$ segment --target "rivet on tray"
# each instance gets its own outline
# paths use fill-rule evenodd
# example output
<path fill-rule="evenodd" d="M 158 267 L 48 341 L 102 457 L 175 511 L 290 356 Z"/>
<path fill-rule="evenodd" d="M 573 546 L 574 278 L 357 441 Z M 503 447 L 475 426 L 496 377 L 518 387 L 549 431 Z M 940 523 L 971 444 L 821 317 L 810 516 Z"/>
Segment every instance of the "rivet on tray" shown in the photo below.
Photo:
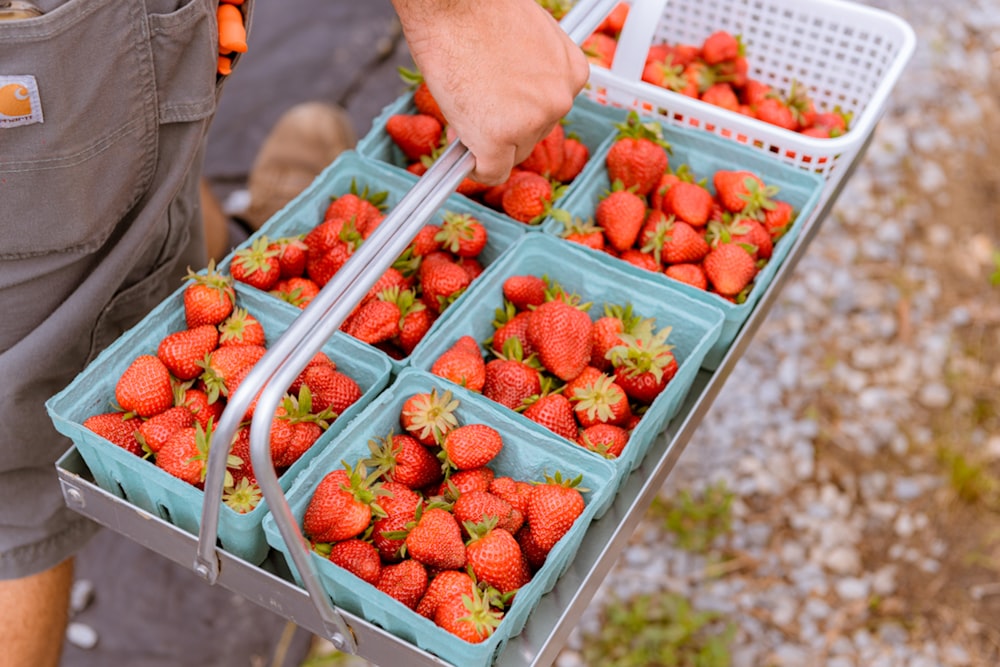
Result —
<path fill-rule="evenodd" d="M 82 508 L 86 506 L 85 498 L 78 489 L 71 487 L 66 487 L 65 492 L 66 499 L 72 504 Z"/>

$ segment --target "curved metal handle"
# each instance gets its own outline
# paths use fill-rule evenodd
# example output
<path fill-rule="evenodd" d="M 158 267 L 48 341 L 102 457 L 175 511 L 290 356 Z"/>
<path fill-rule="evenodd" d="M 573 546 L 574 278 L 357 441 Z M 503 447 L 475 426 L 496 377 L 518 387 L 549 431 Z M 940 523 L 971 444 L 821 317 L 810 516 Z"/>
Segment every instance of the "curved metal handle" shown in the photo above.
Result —
<path fill-rule="evenodd" d="M 289 386 L 322 346 L 337 330 L 359 301 L 412 240 L 423 225 L 445 202 L 474 167 L 474 157 L 460 141 L 454 141 L 389 213 L 381 223 L 252 369 L 229 400 L 213 436 L 215 443 L 231 443 L 242 419 L 254 396 L 258 397 L 250 435 L 251 460 L 261 489 L 283 539 L 335 647 L 345 652 L 356 653 L 356 643 L 349 627 L 331 603 L 316 574 L 306 544 L 278 482 L 270 456 L 270 420 Z M 219 571 L 219 560 L 215 550 L 226 458 L 231 446 L 214 446 L 209 454 L 201 526 L 194 570 L 211 584 L 216 582 Z M 581 43 L 611 10 L 617 0 L 583 0 L 564 17 L 561 25 L 576 43 Z"/>

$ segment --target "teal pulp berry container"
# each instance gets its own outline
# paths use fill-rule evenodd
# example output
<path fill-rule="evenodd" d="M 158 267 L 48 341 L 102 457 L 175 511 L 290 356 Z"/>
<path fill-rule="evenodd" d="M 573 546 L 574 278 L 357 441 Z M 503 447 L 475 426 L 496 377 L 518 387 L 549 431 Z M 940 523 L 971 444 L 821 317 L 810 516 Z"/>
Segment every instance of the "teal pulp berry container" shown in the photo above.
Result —
<path fill-rule="evenodd" d="M 706 132 L 662 124 L 663 135 L 672 148 L 669 160 L 672 169 L 686 164 L 698 180 L 706 179 L 713 194 L 712 177 L 719 170 L 745 169 L 754 172 L 768 185 L 779 186 L 777 198 L 786 201 L 793 206 L 796 216 L 794 223 L 775 245 L 771 259 L 759 272 L 745 301 L 735 304 L 717 295 L 673 279 L 662 273 L 648 271 L 606 253 L 581 246 L 585 251 L 628 273 L 639 276 L 653 283 L 670 285 L 696 300 L 721 309 L 724 314 L 724 323 L 720 336 L 703 360 L 705 369 L 715 370 L 763 293 L 771 282 L 821 198 L 825 180 L 820 176 L 770 158 L 758 151 Z M 605 164 L 608 150 L 614 141 L 604 143 L 595 160 L 595 164 L 561 206 L 574 218 L 593 220 L 596 207 L 601 198 L 611 188 Z M 565 228 L 561 222 L 548 217 L 542 224 L 544 233 L 561 237 Z M 626 119 L 628 111 L 616 109 L 619 124 Z M 658 122 L 650 117 L 641 117 L 643 122 Z"/>
<path fill-rule="evenodd" d="M 574 135 L 589 149 L 590 157 L 584 169 L 568 186 L 562 197 L 553 204 L 560 208 L 562 203 L 577 186 L 582 177 L 596 166 L 595 156 L 608 137 L 616 132 L 614 124 L 618 115 L 615 110 L 593 101 L 584 95 L 579 95 L 565 118 L 564 129 L 567 136 Z M 386 121 L 393 115 L 417 113 L 412 93 L 407 93 L 390 104 L 373 120 L 371 130 L 359 141 L 356 150 L 366 157 L 388 165 L 405 175 L 412 183 L 417 178 L 406 170 L 407 159 L 385 130 Z M 528 230 L 541 230 L 540 224 L 527 225 L 473 199 L 468 198 L 476 207 L 492 211 L 517 224 L 525 226 Z"/>
<path fill-rule="evenodd" d="M 722 325 L 722 312 L 710 304 L 697 301 L 666 283 L 651 281 L 606 262 L 573 243 L 547 234 L 530 234 L 525 237 L 485 273 L 445 326 L 432 328 L 422 344 L 411 356 L 411 366 L 429 371 L 436 360 L 462 336 L 469 335 L 481 343 L 493 335 L 495 310 L 503 307 L 503 284 L 510 276 L 530 274 L 547 277 L 591 305 L 588 312 L 593 321 L 603 315 L 605 305 L 632 305 L 634 314 L 655 320 L 655 330 L 672 327 L 666 342 L 673 345 L 679 367 L 674 377 L 649 407 L 633 431 L 622 455 L 613 461 L 616 471 L 616 492 L 631 471 L 638 467 L 654 439 L 677 413 L 691 388 L 705 355 L 718 338 Z M 514 411 L 498 405 L 511 419 L 522 420 L 530 428 L 553 436 L 551 431 Z M 579 449 L 589 456 L 603 457 L 556 435 L 569 449 Z"/>
<path fill-rule="evenodd" d="M 585 451 L 566 448 L 554 437 L 547 437 L 506 414 L 492 401 L 418 369 L 404 368 L 389 388 L 371 402 L 363 412 L 301 473 L 287 493 L 288 504 L 301 532 L 301 521 L 316 487 L 326 474 L 348 463 L 352 466 L 370 455 L 368 441 L 402 431 L 398 419 L 405 400 L 417 392 L 450 391 L 460 403 L 456 413 L 459 424 L 483 423 L 501 432 L 504 445 L 497 457 L 489 465 L 497 475 L 539 482 L 559 470 L 563 478 L 580 476 L 586 507 L 567 534 L 553 547 L 544 564 L 520 590 L 494 633 L 482 643 L 472 644 L 456 637 L 378 589 L 313 551 L 309 556 L 319 578 L 333 605 L 359 616 L 410 643 L 455 665 L 485 667 L 493 662 L 511 637 L 521 632 L 531 612 L 569 566 L 591 521 L 612 502 L 612 465 L 599 457 L 587 456 Z M 302 582 L 272 514 L 264 518 L 263 528 L 268 542 L 286 558 L 298 583 Z"/>
<path fill-rule="evenodd" d="M 307 188 L 274 215 L 257 231 L 225 257 L 218 266 L 221 271 L 228 273 L 235 252 L 252 245 L 261 235 L 273 239 L 306 234 L 323 222 L 323 215 L 332 197 L 343 196 L 355 188 L 359 193 L 367 188 L 370 194 L 385 192 L 387 211 L 397 204 L 413 186 L 414 181 L 386 165 L 365 158 L 355 151 L 347 151 L 338 156 Z M 479 220 L 487 230 L 489 240 L 477 259 L 487 267 L 496 260 L 519 238 L 525 234 L 525 226 L 478 205 L 454 193 L 427 223 L 440 224 L 445 213 L 469 214 Z M 379 350 L 390 362 L 395 373 L 407 364 L 407 358 L 396 359 Z M 246 285 L 247 289 L 289 305 L 278 298 Z M 456 303 L 452 303 L 439 317 L 446 317 Z"/>
<path fill-rule="evenodd" d="M 154 464 L 117 446 L 83 426 L 83 422 L 92 415 L 110 411 L 117 380 L 133 360 L 141 354 L 155 354 L 160 341 L 168 334 L 185 328 L 182 287 L 162 302 L 136 325 L 121 336 L 92 362 L 66 387 L 47 401 L 46 407 L 56 429 L 71 439 L 102 489 L 194 535 L 199 534 L 204 495 L 201 490 L 169 474 Z M 347 335 L 338 333 L 322 349 L 337 364 L 338 368 L 356 381 L 364 394 L 359 400 L 335 420 L 317 442 L 278 478 L 282 488 L 288 488 L 297 474 L 308 466 L 309 461 L 323 450 L 337 433 L 346 427 L 391 380 L 391 366 L 385 356 Z M 238 513 L 223 503 L 220 509 L 218 538 L 224 550 L 255 565 L 266 559 L 269 548 L 260 525 L 268 511 L 264 499 L 248 513 Z M 237 305 L 248 309 L 264 326 L 268 346 L 277 339 L 293 321 L 297 309 L 287 304 L 277 304 L 257 291 L 237 285 Z"/>

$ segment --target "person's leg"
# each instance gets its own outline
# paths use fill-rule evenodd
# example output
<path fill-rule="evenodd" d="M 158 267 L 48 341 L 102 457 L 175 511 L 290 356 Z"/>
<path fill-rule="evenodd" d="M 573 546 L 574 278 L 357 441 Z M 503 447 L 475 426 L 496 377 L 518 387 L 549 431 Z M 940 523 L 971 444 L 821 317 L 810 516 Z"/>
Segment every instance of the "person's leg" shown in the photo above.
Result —
<path fill-rule="evenodd" d="M 56 667 L 59 663 L 68 620 L 69 597 L 73 579 L 73 559 L 70 558 L 50 569 L 37 574 L 17 579 L 0 580 L 0 609 L 17 610 L 15 614 L 4 614 L 7 622 L 0 625 L 0 645 L 7 657 L 5 664 L 15 667 Z"/>

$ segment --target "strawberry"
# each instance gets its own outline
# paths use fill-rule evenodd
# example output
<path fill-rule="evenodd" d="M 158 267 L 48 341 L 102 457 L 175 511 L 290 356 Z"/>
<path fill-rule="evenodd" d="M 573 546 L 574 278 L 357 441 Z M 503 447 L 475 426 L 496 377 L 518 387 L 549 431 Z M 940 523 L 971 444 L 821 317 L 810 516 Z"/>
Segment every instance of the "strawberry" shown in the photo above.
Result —
<path fill-rule="evenodd" d="M 300 376 L 303 384 L 310 388 L 313 412 L 320 412 L 329 409 L 337 416 L 342 414 L 361 398 L 363 392 L 357 381 L 345 373 L 329 365 L 323 364 L 315 364 L 306 368 Z"/>
<path fill-rule="evenodd" d="M 320 286 L 310 278 L 302 277 L 294 277 L 280 280 L 269 293 L 303 310 L 318 294 L 320 290 Z"/>
<path fill-rule="evenodd" d="M 646 203 L 634 190 L 626 189 L 622 181 L 616 180 L 611 189 L 598 203 L 595 209 L 595 221 L 603 230 L 607 242 L 611 247 L 620 252 L 632 247 L 638 237 L 646 216 Z"/>
<path fill-rule="evenodd" d="M 259 320 L 248 312 L 246 308 L 236 308 L 226 320 L 218 326 L 219 338 L 219 345 L 246 344 L 262 346 L 266 345 L 266 335 L 262 325 Z"/>
<path fill-rule="evenodd" d="M 685 76 L 685 64 L 680 63 L 669 57 L 664 60 L 647 60 L 640 78 L 646 83 L 692 97 L 698 97 L 697 85 Z"/>
<path fill-rule="evenodd" d="M 742 48 L 738 37 L 725 30 L 720 30 L 709 35 L 703 42 L 701 46 L 701 57 L 707 64 L 714 65 L 737 58 L 741 54 Z"/>
<path fill-rule="evenodd" d="M 502 290 L 504 298 L 512 303 L 517 311 L 522 311 L 534 306 L 539 306 L 545 301 L 548 284 L 544 278 L 533 274 L 511 276 L 505 279 L 502 285 Z"/>
<path fill-rule="evenodd" d="M 306 276 L 321 286 L 326 284 L 329 280 L 353 254 L 363 241 L 354 219 L 331 218 L 314 227 L 304 238 L 304 242 L 308 248 L 306 263 Z"/>
<path fill-rule="evenodd" d="M 732 111 L 738 111 L 740 104 L 737 94 L 730 83 L 726 82 L 716 82 L 708 87 L 700 96 L 701 101 Z"/>
<path fill-rule="evenodd" d="M 115 397 L 120 407 L 139 416 L 148 418 L 173 406 L 174 398 L 170 372 L 168 368 L 157 356 L 146 354 L 135 358 L 118 379 L 115 388 Z"/>
<path fill-rule="evenodd" d="M 555 180 L 561 183 L 571 183 L 582 171 L 590 157 L 590 151 L 586 144 L 579 140 L 573 137 L 566 137 L 564 144 L 564 157 L 561 167 L 552 174 Z"/>
<path fill-rule="evenodd" d="M 540 424 L 556 434 L 574 441 L 578 430 L 578 426 L 576 421 L 572 404 L 567 397 L 560 393 L 547 393 L 543 392 L 525 407 L 522 413 L 525 417 Z"/>
<path fill-rule="evenodd" d="M 620 344 L 620 336 L 624 333 L 631 333 L 646 320 L 633 313 L 631 305 L 621 306 L 606 303 L 603 315 L 594 321 L 592 332 L 593 345 L 589 365 L 600 371 L 610 370 L 611 364 L 608 353 L 612 348 Z M 572 396 L 573 392 L 567 387 L 568 396 Z"/>
<path fill-rule="evenodd" d="M 480 523 L 467 522 L 465 527 L 470 536 L 467 547 L 467 561 L 477 581 L 482 582 L 494 588 L 503 594 L 514 592 L 530 580 L 531 576 L 528 564 L 524 557 L 519 544 L 511 533 L 504 529 L 496 527 L 496 519 L 491 517 Z"/>
<path fill-rule="evenodd" d="M 217 348 L 208 356 L 205 372 L 200 376 L 205 385 L 210 402 L 215 402 L 220 394 L 230 396 L 238 384 L 255 364 L 263 357 L 267 350 L 263 345 L 243 345 L 229 345 Z"/>
<path fill-rule="evenodd" d="M 798 81 L 793 79 L 790 86 L 786 103 L 796 124 L 796 130 L 800 130 L 811 127 L 815 122 L 818 115 L 814 103 L 810 97 L 806 88 Z"/>
<path fill-rule="evenodd" d="M 438 604 L 433 617 L 434 623 L 452 634 L 469 643 L 480 643 L 491 636 L 502 620 L 503 612 L 493 609 L 486 601 L 478 589 L 474 588 L 471 595 L 450 596 Z"/>
<path fill-rule="evenodd" d="M 569 241 L 574 242 L 599 251 L 605 251 L 605 238 L 602 229 L 591 221 L 585 221 L 579 218 L 568 221 L 564 221 L 564 227 L 563 238 Z"/>
<path fill-rule="evenodd" d="M 562 394 L 568 397 L 573 397 L 577 390 L 581 390 L 585 389 L 606 375 L 605 373 L 594 366 L 588 366 L 575 378 L 564 385 L 562 389 Z M 610 371 L 610 360 L 608 367 Z"/>
<path fill-rule="evenodd" d="M 384 512 L 377 502 L 383 493 L 380 483 L 371 480 L 363 463 L 359 463 L 353 470 L 346 462 L 343 468 L 334 470 L 326 474 L 317 485 L 307 506 L 303 518 L 303 530 L 307 537 L 316 542 L 336 542 L 356 537 L 365 531 L 375 516 L 383 516 Z"/>
<path fill-rule="evenodd" d="M 445 249 L 459 257 L 477 257 L 484 249 L 488 240 L 488 233 L 483 223 L 471 215 L 451 212 L 446 212 L 443 217 L 439 232 L 435 237 L 441 248 Z"/>
<path fill-rule="evenodd" d="M 139 428 L 137 437 L 144 448 L 154 453 L 158 452 L 173 433 L 179 429 L 193 426 L 195 422 L 194 415 L 187 406 L 174 406 L 145 420 Z"/>
<path fill-rule="evenodd" d="M 248 513 L 257 507 L 263 497 L 263 492 L 255 481 L 245 477 L 231 485 L 225 487 L 222 496 L 223 503 L 235 511 L 242 514 Z"/>
<path fill-rule="evenodd" d="M 441 233 L 442 229 L 441 225 L 431 224 L 426 224 L 419 230 L 410 243 L 408 247 L 411 251 L 412 257 L 421 257 L 429 255 L 434 252 L 441 250 L 441 243 L 438 239 L 438 235 Z"/>
<path fill-rule="evenodd" d="M 409 556 L 428 567 L 446 570 L 450 569 L 455 570 L 463 568 L 466 563 L 466 547 L 463 540 L 460 526 L 452 513 L 439 507 L 430 506 L 422 511 L 418 510 L 416 524 L 410 529 L 405 541 L 405 547 Z"/>
<path fill-rule="evenodd" d="M 204 429 L 197 423 L 193 426 L 178 429 L 164 442 L 157 453 L 155 462 L 158 467 L 175 477 L 192 485 L 200 487 L 204 481 L 207 470 L 207 459 L 211 440 L 212 426 Z"/>
<path fill-rule="evenodd" d="M 371 530 L 373 544 L 377 549 L 382 560 L 387 563 L 398 562 L 402 557 L 401 551 L 405 541 L 407 525 L 416 520 L 417 509 L 423 504 L 422 496 L 404 485 L 389 481 L 382 481 L 382 488 L 385 493 L 380 499 L 380 505 L 387 516 L 375 518 Z"/>
<path fill-rule="evenodd" d="M 659 273 L 661 269 L 661 265 L 655 255 L 649 252 L 635 248 L 627 248 L 618 255 L 618 258 L 624 262 L 653 273 Z"/>
<path fill-rule="evenodd" d="M 234 279 L 238 281 L 268 292 L 276 283 L 281 276 L 281 270 L 277 257 L 280 252 L 278 248 L 272 248 L 269 239 L 264 235 L 254 240 L 250 247 L 237 250 L 234 254 L 230 264 L 230 271 Z"/>
<path fill-rule="evenodd" d="M 695 263 L 701 261 L 708 254 L 710 247 L 703 234 L 687 223 L 679 220 L 667 221 L 666 228 L 667 232 L 661 249 L 663 262 L 667 264 L 686 263 Z"/>
<path fill-rule="evenodd" d="M 751 254 L 755 260 L 760 259 L 769 259 L 773 252 L 773 243 L 771 235 L 762 222 L 751 218 L 739 218 L 734 220 L 730 232 L 732 241 L 746 246 L 753 246 L 754 250 Z"/>
<path fill-rule="evenodd" d="M 426 566 L 414 559 L 405 559 L 400 562 L 384 566 L 376 583 L 377 589 L 395 599 L 411 609 L 415 609 L 428 588 L 428 576 Z"/>
<path fill-rule="evenodd" d="M 626 2 L 618 2 L 612 9 L 610 13 L 604 18 L 597 28 L 597 31 L 611 36 L 617 38 L 623 28 L 629 12 L 630 4 Z"/>
<path fill-rule="evenodd" d="M 425 260 L 421 265 L 419 272 L 419 279 L 422 291 L 422 301 L 434 314 L 440 314 L 464 292 L 471 282 L 470 276 L 463 268 L 453 261 L 447 260 L 429 262 Z"/>
<path fill-rule="evenodd" d="M 799 125 L 792 110 L 786 102 L 776 97 L 769 96 L 760 101 L 754 108 L 754 116 L 759 120 L 786 129 L 794 131 L 797 130 Z"/>
<path fill-rule="evenodd" d="M 173 332 L 165 336 L 158 345 L 156 355 L 163 363 L 172 375 L 181 380 L 190 380 L 198 376 L 203 370 L 201 364 L 206 356 L 215 350 L 220 340 L 219 332 L 215 326 L 207 324 Z"/>
<path fill-rule="evenodd" d="M 661 126 L 654 122 L 643 123 L 635 111 L 630 111 L 625 122 L 617 124 L 618 133 L 614 142 L 609 149 L 605 160 L 607 169 L 609 182 L 621 181 L 624 187 L 642 196 L 648 195 L 668 166 L 669 144 L 663 139 Z"/>
<path fill-rule="evenodd" d="M 100 436 L 108 440 L 117 446 L 139 456 L 144 455 L 144 451 L 136 438 L 136 434 L 143 422 L 139 417 L 130 416 L 123 412 L 108 412 L 90 416 L 83 421 L 83 426 Z"/>
<path fill-rule="evenodd" d="M 356 182 L 352 180 L 349 192 L 336 197 L 331 197 L 331 202 L 324 211 L 323 217 L 324 221 L 335 219 L 347 220 L 354 219 L 356 228 L 360 231 L 372 228 L 377 225 L 384 216 L 385 203 L 388 197 L 388 191 L 370 192 L 367 185 L 359 192 Z"/>
<path fill-rule="evenodd" d="M 376 585 L 382 570 L 382 565 L 378 551 L 371 543 L 358 538 L 351 538 L 337 543 L 331 546 L 328 557 L 330 561 L 347 570 L 369 584 Z"/>
<path fill-rule="evenodd" d="M 413 290 L 406 290 L 400 293 L 400 303 L 402 316 L 400 329 L 394 340 L 404 354 L 408 356 L 423 339 L 426 335 L 436 319 L 436 315 L 421 302 L 416 300 Z"/>
<path fill-rule="evenodd" d="M 653 402 L 674 376 L 678 368 L 678 363 L 672 351 L 674 346 L 666 342 L 672 327 L 665 327 L 657 332 L 643 331 L 635 335 L 623 335 L 621 345 L 611 350 L 610 355 L 614 368 L 614 377 L 616 382 L 632 401 L 647 405 Z M 628 420 L 623 420 L 619 425 L 623 424 Z"/>
<path fill-rule="evenodd" d="M 413 91 L 413 104 L 419 112 L 434 117 L 444 128 L 447 122 L 438 104 L 419 71 L 405 69 L 401 66 L 398 70 L 402 79 Z"/>
<path fill-rule="evenodd" d="M 585 501 L 578 487 L 582 477 L 564 480 L 558 471 L 552 476 L 546 475 L 545 481 L 537 484 L 532 490 L 528 500 L 526 516 L 534 542 L 545 552 L 550 551 L 555 545 L 570 529 L 575 521 L 582 513 L 585 507 Z"/>
<path fill-rule="evenodd" d="M 238 464 L 232 466 L 230 471 L 235 485 L 245 479 L 254 484 L 258 483 L 254 471 L 250 451 L 250 425 L 247 424 L 240 427 L 234 436 L 230 450 L 230 454 L 234 462 L 238 460 Z"/>
<path fill-rule="evenodd" d="M 517 175 L 509 178 L 503 192 L 501 204 L 502 211 L 512 218 L 526 224 L 536 224 L 551 211 L 551 204 L 561 193 L 560 188 L 554 188 L 548 178 L 533 172 L 521 170 Z"/>
<path fill-rule="evenodd" d="M 400 424 L 404 430 L 425 445 L 436 445 L 451 430 L 459 425 L 455 413 L 460 401 L 454 399 L 450 391 L 439 393 L 436 388 L 426 392 L 421 392 L 408 397 L 403 403 L 400 413 Z"/>
<path fill-rule="evenodd" d="M 396 336 L 400 330 L 401 311 L 398 305 L 394 301 L 377 298 L 362 303 L 347 317 L 340 327 L 342 331 L 366 343 L 374 344 L 389 340 Z"/>
<path fill-rule="evenodd" d="M 521 169 L 539 174 L 547 178 L 554 178 L 555 173 L 560 170 L 564 159 L 565 130 L 561 123 L 556 123 L 547 136 L 533 146 L 532 152 L 517 166 Z"/>
<path fill-rule="evenodd" d="M 482 392 L 484 396 L 511 409 L 519 407 L 524 399 L 539 393 L 541 389 L 539 373 L 536 369 L 518 358 L 497 358 L 488 362 L 485 367 L 485 378 Z M 511 343 L 518 339 L 510 339 Z"/>
<path fill-rule="evenodd" d="M 276 257 L 279 267 L 279 279 L 285 279 L 304 276 L 308 247 L 303 241 L 304 236 L 281 237 L 273 241 L 268 249 L 276 251 Z"/>
<path fill-rule="evenodd" d="M 204 324 L 219 325 L 231 312 L 235 303 L 235 292 L 232 285 L 232 278 L 216 271 L 214 261 L 210 261 L 205 273 L 201 274 L 188 270 L 185 280 L 190 283 L 184 289 L 183 296 L 186 324 L 190 328 Z"/>
<path fill-rule="evenodd" d="M 617 48 L 617 40 L 613 37 L 602 32 L 595 32 L 588 36 L 580 46 L 589 62 L 600 67 L 610 69 L 613 63 L 614 56 Z"/>
<path fill-rule="evenodd" d="M 721 295 L 734 297 L 744 290 L 753 280 L 757 272 L 757 268 L 751 255 L 745 248 L 733 243 L 720 243 L 709 252 L 702 263 L 707 277 L 713 289 Z"/>
<path fill-rule="evenodd" d="M 505 500 L 487 490 L 473 490 L 462 494 L 455 500 L 452 510 L 463 530 L 467 530 L 466 525 L 480 523 L 489 517 L 495 519 L 497 527 L 502 528 L 513 534 L 519 530 L 524 520 L 523 514 L 514 508 Z"/>
<path fill-rule="evenodd" d="M 396 482 L 412 489 L 416 489 L 440 482 L 443 476 L 441 465 L 437 458 L 422 444 L 410 435 L 399 433 L 368 441 L 372 456 L 365 460 L 366 465 L 377 468 L 384 479 Z"/>
<path fill-rule="evenodd" d="M 681 263 L 671 265 L 665 268 L 664 274 L 669 277 L 703 290 L 708 290 L 707 277 L 701 265 L 694 263 Z"/>
<path fill-rule="evenodd" d="M 456 470 L 467 470 L 484 466 L 491 462 L 499 453 L 503 446 L 503 440 L 501 434 L 494 428 L 488 425 L 479 423 L 472 423 L 463 425 L 451 430 L 445 437 L 442 443 L 442 448 L 446 455 L 448 464 Z"/>
<path fill-rule="evenodd" d="M 460 599 L 464 595 L 471 598 L 476 588 L 476 583 L 466 571 L 460 570 L 445 570 L 436 575 L 430 582 L 424 595 L 421 599 L 416 609 L 417 613 L 427 618 L 433 619 L 438 606 L 443 602 L 453 597 Z"/>
<path fill-rule="evenodd" d="M 589 364 L 592 346 L 592 323 L 588 315 L 581 309 L 562 300 L 557 299 L 542 304 L 533 311 L 526 332 L 528 340 L 545 369 L 566 382 L 576 376 Z"/>
<path fill-rule="evenodd" d="M 713 199 L 711 193 L 701 185 L 681 180 L 674 185 L 665 193 L 662 211 L 671 213 L 681 220 L 695 227 L 702 227 L 707 223 L 713 208 Z"/>
<path fill-rule="evenodd" d="M 440 355 L 433 363 L 430 370 L 432 374 L 444 378 L 461 385 L 474 392 L 480 393 L 485 383 L 485 362 L 474 340 L 468 337 L 477 347 L 477 352 L 471 352 L 467 346 L 461 344 L 461 340 Z"/>
<path fill-rule="evenodd" d="M 525 523 L 515 536 L 525 558 L 532 570 L 536 571 L 542 567 L 546 561 L 549 549 L 543 549 L 536 541 L 533 535 L 529 524 Z"/>
<path fill-rule="evenodd" d="M 442 124 L 432 116 L 419 113 L 415 114 L 394 114 L 387 119 L 385 127 L 386 131 L 395 144 L 400 148 L 409 161 L 418 161 L 424 156 L 430 156 L 441 143 L 443 128 Z"/>
<path fill-rule="evenodd" d="M 595 381 L 583 387 L 576 389 L 572 395 L 568 397 L 573 405 L 576 418 L 581 427 L 586 428 L 598 423 L 608 423 L 619 425 L 626 423 L 631 416 L 631 410 L 626 393 L 623 388 L 607 375 L 602 374 Z"/>
<path fill-rule="evenodd" d="M 449 476 L 439 487 L 434 495 L 439 495 L 454 500 L 464 494 L 487 490 L 495 477 L 494 471 L 487 466 L 465 470 L 451 470 Z"/>
<path fill-rule="evenodd" d="M 778 192 L 775 186 L 766 187 L 761 179 L 752 172 L 745 170 L 719 170 L 713 176 L 713 182 L 717 197 L 725 209 L 732 212 L 742 212 L 745 216 L 759 219 L 763 218 L 765 209 L 772 203 L 772 197 Z"/>
<path fill-rule="evenodd" d="M 795 214 L 792 205 L 787 202 L 774 199 L 773 204 L 770 208 L 764 206 L 764 223 L 770 234 L 773 240 L 775 240 L 787 231 L 794 221 Z"/>
<path fill-rule="evenodd" d="M 605 457 L 610 459 L 619 458 L 628 442 L 629 434 L 625 428 L 612 424 L 598 423 L 581 430 L 579 437 L 577 441 L 580 445 Z"/>
<path fill-rule="evenodd" d="M 527 508 L 527 500 L 532 488 L 531 483 L 521 480 L 517 480 L 508 476 L 496 477 L 490 482 L 487 490 L 492 494 L 497 496 L 504 500 L 514 509 L 524 515 Z"/>

